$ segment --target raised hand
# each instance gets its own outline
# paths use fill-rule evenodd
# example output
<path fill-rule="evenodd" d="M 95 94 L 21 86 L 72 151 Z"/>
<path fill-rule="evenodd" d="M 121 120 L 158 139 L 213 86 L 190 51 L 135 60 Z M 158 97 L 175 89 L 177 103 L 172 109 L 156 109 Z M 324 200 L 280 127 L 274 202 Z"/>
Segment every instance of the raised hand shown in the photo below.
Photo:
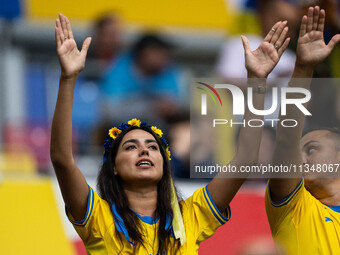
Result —
<path fill-rule="evenodd" d="M 296 64 L 303 66 L 309 66 L 313 68 L 318 64 L 322 62 L 331 52 L 334 47 L 340 40 L 340 34 L 334 35 L 328 45 L 325 44 L 323 35 L 325 20 L 325 11 L 317 6 L 315 7 L 310 7 L 308 10 L 308 14 L 303 16 L 301 24 L 297 47 L 297 57 Z"/>
<path fill-rule="evenodd" d="M 286 38 L 287 32 L 288 32 L 287 21 L 279 21 L 273 26 L 257 49 L 253 51 L 251 51 L 248 40 L 245 36 L 241 36 L 245 53 L 245 65 L 248 72 L 248 77 L 261 78 L 266 78 L 274 68 L 278 62 L 283 53 L 289 44 L 290 38 Z"/>
<path fill-rule="evenodd" d="M 61 75 L 62 78 L 73 78 L 78 76 L 78 75 L 83 69 L 85 65 L 85 62 L 88 49 L 91 42 L 91 37 L 86 38 L 83 44 L 81 51 L 79 51 L 75 42 L 71 28 L 70 23 L 67 17 L 59 13 L 59 19 L 56 19 L 55 36 L 57 51 L 58 56 L 62 72 Z"/>

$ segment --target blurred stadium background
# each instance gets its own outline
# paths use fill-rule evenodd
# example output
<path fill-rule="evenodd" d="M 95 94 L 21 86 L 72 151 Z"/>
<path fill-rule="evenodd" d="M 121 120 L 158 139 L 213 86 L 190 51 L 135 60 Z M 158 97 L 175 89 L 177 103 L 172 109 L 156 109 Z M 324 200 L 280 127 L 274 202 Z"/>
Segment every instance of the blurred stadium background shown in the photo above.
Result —
<path fill-rule="evenodd" d="M 55 20 L 59 11 L 70 18 L 78 48 L 86 36 L 93 35 L 94 23 L 100 15 L 111 12 L 118 13 L 123 21 L 123 47 L 128 48 L 139 34 L 146 29 L 156 31 L 174 45 L 174 60 L 178 63 L 188 79 L 192 77 L 214 77 L 216 73 L 216 66 L 223 43 L 230 37 L 241 34 L 261 34 L 260 22 L 253 7 L 253 1 L 239 0 L 212 0 L 208 2 L 203 0 L 168 0 L 160 1 L 146 0 L 114 1 L 20 0 L 0 0 L 0 250 L 0 254 L 61 254 L 80 255 L 86 253 L 81 241 L 65 216 L 63 203 L 49 157 L 50 127 L 58 89 L 59 67 L 55 50 L 54 35 Z M 265 181 L 245 184 L 232 203 L 232 220 L 218 230 L 217 234 L 202 244 L 199 251 L 199 255 L 216 254 L 273 254 L 269 226 L 266 220 L 263 197 L 265 188 Z M 74 151 L 78 165 L 92 187 L 96 187 L 96 175 L 101 162 L 102 149 L 100 142 L 96 142 L 94 136 L 101 120 L 101 106 L 100 81 L 102 73 L 98 69 L 98 60 L 89 57 L 84 71 L 78 82 L 75 94 L 74 113 Z M 197 180 L 185 178 L 177 178 L 177 183 L 184 198 L 189 196 L 198 188 L 207 184 L 207 180 Z M 339 47 L 335 59 L 329 61 L 334 65 L 332 74 L 339 78 Z M 231 157 L 233 149 L 229 149 L 227 157 Z M 228 148 L 234 148 L 231 140 Z"/>

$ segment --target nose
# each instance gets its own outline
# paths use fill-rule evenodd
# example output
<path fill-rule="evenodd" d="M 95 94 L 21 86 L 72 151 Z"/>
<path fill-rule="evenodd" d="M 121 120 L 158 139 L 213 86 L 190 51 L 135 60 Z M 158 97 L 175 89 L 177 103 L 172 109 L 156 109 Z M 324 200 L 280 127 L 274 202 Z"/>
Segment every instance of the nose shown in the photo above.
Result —
<path fill-rule="evenodd" d="M 145 156 L 145 155 L 149 156 L 149 151 L 146 146 L 142 146 L 140 152 L 140 156 Z"/>

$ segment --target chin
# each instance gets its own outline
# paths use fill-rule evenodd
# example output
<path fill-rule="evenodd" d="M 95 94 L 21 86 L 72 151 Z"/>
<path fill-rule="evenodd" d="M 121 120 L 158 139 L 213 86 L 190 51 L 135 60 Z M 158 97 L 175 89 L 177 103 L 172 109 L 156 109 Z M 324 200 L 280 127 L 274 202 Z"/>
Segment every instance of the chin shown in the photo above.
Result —
<path fill-rule="evenodd" d="M 333 180 L 333 178 L 330 178 L 328 174 L 328 176 L 324 174 L 309 174 L 308 176 L 304 177 L 304 184 L 307 190 L 315 189 L 315 187 L 321 188 L 322 187 L 326 187 L 329 183 L 330 180 Z"/>
<path fill-rule="evenodd" d="M 321 177 L 322 179 L 322 175 L 313 173 L 308 173 L 310 174 L 304 174 L 303 176 L 305 184 L 306 186 L 306 183 L 310 183 L 315 182 L 315 181 L 320 179 Z"/>
<path fill-rule="evenodd" d="M 138 179 L 141 181 L 149 183 L 159 183 L 160 179 L 161 181 L 162 176 L 157 176 L 159 175 L 155 176 L 154 174 L 140 174 L 142 175 L 138 176 Z"/>

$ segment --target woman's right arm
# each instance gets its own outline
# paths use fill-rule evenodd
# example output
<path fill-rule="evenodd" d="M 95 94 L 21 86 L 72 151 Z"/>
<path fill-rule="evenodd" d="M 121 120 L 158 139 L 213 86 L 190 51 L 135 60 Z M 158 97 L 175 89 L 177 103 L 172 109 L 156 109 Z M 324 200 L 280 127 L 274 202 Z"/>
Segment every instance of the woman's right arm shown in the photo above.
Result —
<path fill-rule="evenodd" d="M 85 179 L 81 172 L 76 165 L 72 153 L 72 109 L 74 89 L 77 78 L 79 74 L 85 66 L 85 62 L 87 51 L 91 42 L 91 38 L 86 38 L 83 44 L 81 52 L 78 49 L 72 33 L 69 21 L 65 16 L 59 13 L 59 19 L 56 20 L 55 36 L 56 42 L 57 52 L 61 68 L 61 72 L 58 96 L 52 124 L 50 154 L 53 165 L 59 184 L 65 204 L 67 208 L 75 220 L 82 220 L 86 213 L 89 189 Z"/>

